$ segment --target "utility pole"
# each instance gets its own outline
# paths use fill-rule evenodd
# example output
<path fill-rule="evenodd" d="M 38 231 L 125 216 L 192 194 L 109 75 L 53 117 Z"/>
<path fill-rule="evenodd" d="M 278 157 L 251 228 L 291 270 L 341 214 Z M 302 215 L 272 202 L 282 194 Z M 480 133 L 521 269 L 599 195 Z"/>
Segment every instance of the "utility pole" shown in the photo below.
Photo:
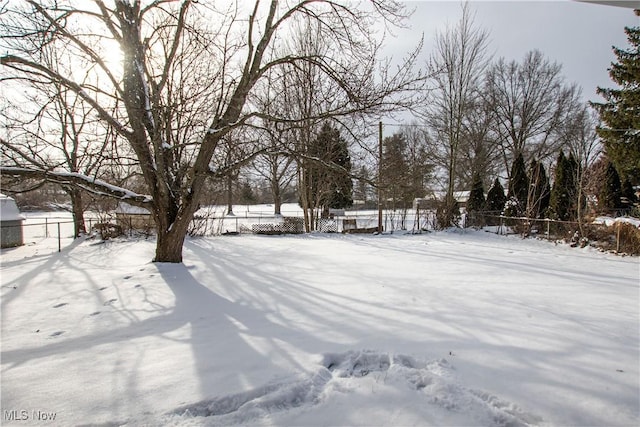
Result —
<path fill-rule="evenodd" d="M 381 233 L 383 232 L 382 216 L 382 174 L 383 138 L 383 125 L 381 120 L 379 123 L 379 133 L 378 156 L 378 180 L 377 184 L 378 188 L 378 232 Z"/>

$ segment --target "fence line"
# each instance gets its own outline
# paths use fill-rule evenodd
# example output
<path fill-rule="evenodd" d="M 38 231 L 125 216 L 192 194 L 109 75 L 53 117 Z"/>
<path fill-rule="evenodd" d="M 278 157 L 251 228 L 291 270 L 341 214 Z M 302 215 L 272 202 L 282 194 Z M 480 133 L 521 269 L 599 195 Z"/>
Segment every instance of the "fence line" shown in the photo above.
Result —
<path fill-rule="evenodd" d="M 294 212 L 298 215 L 278 215 L 270 214 L 250 216 L 224 215 L 204 215 L 195 217 L 192 221 L 188 234 L 199 236 L 252 233 L 256 229 L 267 229 L 276 230 L 282 227 L 283 223 L 295 220 L 302 220 L 303 216 L 302 212 Z M 314 230 L 321 232 L 338 232 L 360 230 L 377 231 L 378 213 L 374 211 L 346 211 L 344 215 L 332 215 L 328 218 L 314 217 Z M 421 211 L 417 214 L 412 211 L 395 211 L 389 210 L 383 212 L 383 226 L 385 231 L 392 231 L 406 230 L 416 232 L 435 229 L 435 213 L 428 211 Z"/>
<path fill-rule="evenodd" d="M 56 239 L 57 243 L 57 251 L 61 252 L 63 239 L 67 238 L 74 239 L 73 220 L 68 220 L 50 221 L 51 218 L 41 218 L 45 221 L 33 223 L 28 220 L 36 218 L 30 218 L 21 224 L 16 224 L 8 225 L 4 224 L 0 227 L 2 234 L 9 232 L 13 235 L 20 234 L 20 241 L 24 244 L 31 242 L 37 243 L 52 237 Z M 63 225 L 71 224 L 71 231 L 69 232 L 69 227 L 63 227 Z"/>
<path fill-rule="evenodd" d="M 564 240 L 575 246 L 582 246 L 597 241 L 602 248 L 620 253 L 640 254 L 640 230 L 635 226 L 625 227 L 618 222 L 613 228 L 604 224 L 521 217 L 509 217 L 495 213 L 480 213 L 462 214 L 458 226 L 463 227 L 476 227 L 504 235 L 511 234 L 520 234 L 524 236 L 537 236 L 549 240 Z M 297 211 L 297 215 L 287 216 L 268 214 L 238 216 L 234 215 L 216 216 L 215 213 L 194 218 L 188 231 L 190 236 L 206 236 L 249 233 L 258 234 L 303 233 L 302 212 Z M 73 221 L 67 218 L 45 217 L 29 217 L 20 225 L 2 225 L 3 234 L 8 228 L 21 227 L 25 242 L 41 242 L 51 237 L 57 238 L 57 251 L 61 252 L 63 239 L 74 237 Z M 346 211 L 344 215 L 315 219 L 315 229 L 319 232 L 331 233 L 348 232 L 373 232 L 377 230 L 377 211 Z M 383 228 L 387 232 L 401 231 L 418 232 L 434 230 L 438 228 L 435 212 L 427 210 L 416 211 L 402 210 L 384 210 Z M 148 221 L 142 223 L 111 216 L 96 218 L 89 216 L 85 218 L 88 232 L 101 231 L 94 227 L 114 226 L 118 228 L 112 236 L 125 233 L 131 236 L 137 233 L 148 235 L 153 233 L 153 224 Z"/>
<path fill-rule="evenodd" d="M 532 236 L 541 236 L 547 240 L 561 240 L 567 242 L 572 246 L 578 246 L 583 247 L 590 244 L 604 250 L 610 250 L 615 252 L 636 255 L 640 255 L 640 230 L 637 226 L 620 221 L 616 221 L 613 226 L 600 223 L 556 220 L 545 218 L 511 217 L 500 215 L 481 213 L 472 213 L 464 218 L 465 226 L 477 227 L 482 229 L 495 228 L 496 234 L 520 234 L 525 237 Z"/>

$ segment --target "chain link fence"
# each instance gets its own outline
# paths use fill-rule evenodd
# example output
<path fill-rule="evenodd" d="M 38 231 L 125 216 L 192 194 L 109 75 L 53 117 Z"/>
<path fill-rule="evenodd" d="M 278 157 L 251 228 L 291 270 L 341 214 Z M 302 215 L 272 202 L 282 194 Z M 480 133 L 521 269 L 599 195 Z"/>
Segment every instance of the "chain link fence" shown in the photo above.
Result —
<path fill-rule="evenodd" d="M 290 212 L 286 215 L 222 215 L 218 212 L 213 211 L 209 214 L 196 215 L 192 221 L 189 231 L 190 236 L 203 236 L 245 234 L 296 234 L 305 232 L 302 212 Z M 340 215 L 332 215 L 328 218 L 315 217 L 313 221 L 313 230 L 322 233 L 373 233 L 378 231 L 378 212 L 370 210 L 355 211 L 346 211 Z M 418 232 L 436 229 L 436 217 L 434 212 L 425 210 L 418 211 L 412 210 L 383 210 L 382 219 L 383 230 L 387 232 L 404 231 Z"/>
<path fill-rule="evenodd" d="M 1 226 L 0 233 L 4 234 L 21 235 L 20 243 L 24 245 L 39 245 L 42 247 L 49 247 L 52 252 L 56 250 L 60 252 L 62 248 L 71 243 L 74 238 L 74 228 L 73 221 L 68 218 L 62 217 L 28 217 L 17 224 L 8 225 L 4 224 Z M 2 249 L 10 249 L 8 247 Z"/>
<path fill-rule="evenodd" d="M 609 223 L 602 221 L 598 222 L 593 220 L 580 222 L 572 221 L 563 221 L 548 219 L 539 219 L 523 217 L 507 217 L 494 212 L 474 212 L 463 216 L 463 226 L 480 228 L 493 231 L 499 234 L 518 234 L 524 237 L 536 237 L 552 241 L 562 241 L 574 246 L 584 247 L 588 245 L 596 247 L 602 250 L 632 255 L 640 255 L 640 230 L 634 221 L 619 218 Z"/>
<path fill-rule="evenodd" d="M 475 212 L 461 215 L 458 226 L 484 229 L 502 235 L 514 234 L 554 241 L 562 241 L 574 246 L 594 246 L 602 250 L 623 254 L 640 255 L 640 229 L 636 223 L 629 223 L 619 220 L 612 223 L 579 222 L 504 216 L 497 212 Z M 286 216 L 269 214 L 236 216 L 232 215 L 221 216 L 219 211 L 195 216 L 187 232 L 192 236 L 204 236 L 246 234 L 256 234 L 267 235 L 304 233 L 304 224 L 301 212 L 293 212 Z M 21 226 L 2 226 L 2 233 L 19 232 L 8 227 L 21 227 L 25 245 L 40 245 L 53 252 L 73 243 L 74 233 L 73 221 L 69 217 L 43 216 L 28 216 Z M 99 233 L 105 238 L 126 235 L 130 236 L 141 235 L 148 236 L 154 233 L 153 223 L 149 218 L 88 215 L 85 220 L 88 233 Z M 347 211 L 342 215 L 335 215 L 330 218 L 315 218 L 314 230 L 324 233 L 375 233 L 378 228 L 378 211 Z M 382 220 L 384 231 L 388 233 L 399 231 L 418 233 L 438 229 L 436 214 L 430 210 L 384 210 Z"/>

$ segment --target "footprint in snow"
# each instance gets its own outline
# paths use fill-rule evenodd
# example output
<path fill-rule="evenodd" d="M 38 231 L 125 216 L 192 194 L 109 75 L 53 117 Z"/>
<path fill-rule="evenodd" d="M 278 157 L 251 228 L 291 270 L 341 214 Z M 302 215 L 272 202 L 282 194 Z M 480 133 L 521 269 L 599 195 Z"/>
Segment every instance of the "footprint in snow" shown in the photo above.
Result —
<path fill-rule="evenodd" d="M 450 371 L 454 369 L 446 359 L 423 361 L 407 355 L 383 353 L 367 350 L 342 353 L 326 353 L 319 368 L 313 373 L 301 374 L 281 381 L 269 383 L 240 393 L 225 395 L 183 406 L 168 412 L 168 416 L 189 418 L 196 417 L 211 417 L 214 424 L 246 424 L 258 414 L 287 411 L 303 406 L 311 407 L 321 403 L 327 392 L 335 388 L 336 384 L 345 387 L 355 384 L 372 374 L 384 379 L 383 383 L 405 383 L 423 398 L 426 404 L 437 406 L 444 410 L 467 416 L 471 420 L 479 417 L 478 425 L 495 425 L 519 427 L 537 425 L 543 422 L 542 418 L 526 411 L 514 404 L 484 391 L 466 388 L 451 378 Z"/>
<path fill-rule="evenodd" d="M 118 300 L 114 298 L 112 299 L 111 299 L 103 304 L 104 306 L 111 305 Z"/>
<path fill-rule="evenodd" d="M 50 334 L 50 337 L 56 337 L 61 335 L 65 333 L 65 331 L 57 331 Z"/>
<path fill-rule="evenodd" d="M 99 288 L 99 291 L 102 291 L 107 289 L 107 287 L 103 287 Z"/>
<path fill-rule="evenodd" d="M 123 279 L 126 280 L 130 279 L 132 276 L 131 275 L 127 275 L 126 277 L 125 275 Z"/>
<path fill-rule="evenodd" d="M 68 305 L 68 303 L 60 303 L 55 305 L 54 304 L 53 308 L 60 308 L 64 306 Z"/>
<path fill-rule="evenodd" d="M 88 316 L 94 317 L 92 316 L 96 316 L 102 313 L 99 311 L 97 311 L 92 313 Z"/>

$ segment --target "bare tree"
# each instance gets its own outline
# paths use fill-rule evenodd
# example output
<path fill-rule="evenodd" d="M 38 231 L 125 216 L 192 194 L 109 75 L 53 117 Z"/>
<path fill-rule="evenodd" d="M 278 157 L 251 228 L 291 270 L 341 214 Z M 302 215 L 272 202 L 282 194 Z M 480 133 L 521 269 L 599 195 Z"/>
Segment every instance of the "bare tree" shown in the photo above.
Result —
<path fill-rule="evenodd" d="M 533 158 L 543 161 L 554 155 L 562 144 L 561 131 L 563 125 L 579 107 L 579 98 L 580 92 L 576 85 L 566 85 L 561 74 L 561 65 L 550 62 L 540 51 L 534 50 L 527 53 L 521 63 L 515 61 L 507 62 L 503 57 L 494 63 L 487 72 L 485 94 L 495 120 L 496 139 L 501 146 L 503 159 L 506 170 L 517 154 L 522 154 L 526 162 Z"/>
<path fill-rule="evenodd" d="M 574 180 L 577 186 L 576 215 L 581 227 L 584 214 L 585 200 L 588 195 L 586 188 L 588 187 L 587 178 L 587 173 L 601 156 L 603 148 L 602 142 L 597 133 L 596 129 L 600 122 L 599 117 L 596 111 L 586 106 L 574 113 L 571 120 L 566 123 L 563 128 L 562 137 L 565 146 L 569 147 L 570 153 L 579 165 L 574 171 L 575 175 Z"/>
<path fill-rule="evenodd" d="M 257 158 L 254 165 L 256 170 L 259 175 L 266 179 L 268 183 L 274 206 L 274 215 L 281 215 L 281 208 L 283 201 L 283 192 L 292 182 L 296 176 L 292 166 L 294 162 L 294 158 L 287 154 L 277 150 L 270 150 Z M 284 137 L 283 132 L 272 134 L 268 134 L 267 138 L 273 138 L 274 147 L 276 147 L 276 141 L 281 141 Z"/>
<path fill-rule="evenodd" d="M 494 121 L 488 106 L 482 98 L 476 98 L 467 113 L 459 149 L 460 154 L 456 174 L 457 182 L 461 189 L 469 189 L 473 187 L 474 177 L 477 173 L 482 181 L 484 188 L 490 188 L 494 178 L 499 175 L 502 169 L 501 154 L 499 147 L 495 140 L 495 135 L 493 131 Z"/>
<path fill-rule="evenodd" d="M 86 2 L 26 0 L 5 12 L 1 30 L 4 55 L 0 59 L 5 75 L 27 78 L 34 77 L 63 86 L 79 95 L 133 152 L 148 194 L 142 194 L 79 174 L 70 175 L 33 168 L 1 168 L 4 174 L 36 174 L 120 198 L 149 209 L 155 222 L 157 234 L 155 262 L 181 262 L 184 238 L 208 178 L 226 176 L 229 171 L 249 162 L 264 150 L 259 145 L 246 150 L 247 156 L 227 166 L 211 163 L 224 137 L 236 128 L 260 125 L 260 120 L 291 121 L 289 117 L 261 112 L 251 100 L 271 69 L 311 66 L 334 83 L 341 96 L 331 109 L 316 112 L 312 117 L 323 118 L 370 112 L 383 113 L 409 97 L 424 79 L 414 75 L 409 61 L 392 73 L 377 70 L 376 58 L 380 43 L 374 36 L 373 25 L 377 19 L 395 24 L 403 18 L 403 7 L 397 2 L 370 0 L 366 9 L 333 1 L 261 2 L 229 2 L 226 9 L 209 2 L 159 0 L 144 4 L 138 0 L 115 0 L 111 6 L 100 0 Z M 304 16 L 317 23 L 322 38 L 333 47 L 327 56 L 299 54 L 293 51 L 283 56 L 277 45 L 288 35 L 292 21 Z M 74 65 L 92 70 L 99 78 L 96 84 L 86 84 L 74 75 L 63 75 L 43 62 L 40 53 L 46 44 L 54 44 L 74 55 Z M 122 51 L 121 67 L 115 68 L 105 59 L 109 48 Z"/>
<path fill-rule="evenodd" d="M 402 127 L 401 131 L 404 135 L 406 140 L 405 151 L 405 156 L 408 172 L 407 176 L 408 180 L 408 191 L 412 203 L 414 198 L 419 197 L 423 197 L 432 178 L 434 170 L 434 165 L 429 155 L 429 135 L 427 131 L 417 123 L 413 123 Z"/>
<path fill-rule="evenodd" d="M 439 144 L 440 157 L 443 161 L 447 176 L 445 210 L 448 216 L 452 214 L 455 205 L 454 194 L 460 147 L 464 136 L 465 125 L 471 108 L 479 97 L 479 87 L 487 62 L 488 33 L 476 27 L 468 3 L 462 6 L 462 18 L 455 27 L 450 28 L 436 36 L 436 46 L 429 67 L 434 76 L 436 86 L 426 114 L 427 123 L 433 133 L 432 140 Z"/>
<path fill-rule="evenodd" d="M 281 215 L 281 210 L 283 191 L 297 177 L 293 168 L 295 157 L 290 154 L 292 130 L 288 126 L 281 123 L 266 121 L 259 137 L 267 141 L 268 150 L 263 154 L 257 157 L 254 163 L 254 170 L 267 181 L 274 205 L 274 215 Z M 273 97 L 271 93 L 287 90 L 283 76 L 272 70 L 267 77 L 267 84 L 263 93 L 257 101 L 265 113 L 272 114 L 276 111 L 286 111 L 291 107 L 285 103 L 285 97 Z"/>
<path fill-rule="evenodd" d="M 108 166 L 110 161 L 107 149 L 112 141 L 110 133 L 95 117 L 95 110 L 76 93 L 59 83 L 49 84 L 35 77 L 26 80 L 30 90 L 24 94 L 14 92 L 6 107 L 0 113 L 6 129 L 11 136 L 11 143 L 6 139 L 0 140 L 0 148 L 5 162 L 12 165 L 49 171 L 61 171 L 95 177 L 99 177 L 103 166 Z M 62 185 L 62 189 L 69 196 L 74 224 L 74 237 L 86 232 L 84 217 L 85 203 L 81 189 L 72 185 Z M 73 73 L 68 55 L 56 49 L 51 45 L 44 45 L 40 53 L 43 63 L 60 74 L 67 75 Z M 90 76 L 86 71 L 83 80 L 88 84 Z M 46 181 L 37 178 L 36 187 Z"/>
<path fill-rule="evenodd" d="M 382 195 L 385 206 L 394 214 L 399 210 L 400 218 L 400 226 L 402 230 L 406 228 L 405 220 L 409 209 L 413 206 L 414 199 L 424 197 L 426 193 L 427 184 L 431 177 L 433 166 L 430 161 L 427 147 L 428 135 L 424 128 L 415 123 L 411 125 L 403 126 L 400 131 L 383 140 L 383 154 L 380 184 L 382 188 Z"/>
<path fill-rule="evenodd" d="M 331 91 L 331 79 L 311 63 L 307 62 L 299 65 L 291 64 L 286 68 L 280 80 L 284 101 L 282 108 L 284 113 L 294 125 L 286 127 L 283 133 L 286 150 L 291 154 L 291 158 L 295 160 L 297 185 L 299 193 L 299 202 L 303 210 L 303 221 L 306 232 L 313 231 L 315 224 L 315 213 L 312 207 L 316 205 L 311 189 L 318 185 L 313 182 L 313 176 L 309 172 L 312 168 L 312 163 L 317 159 L 312 159 L 309 154 L 321 121 L 318 112 L 330 109 L 331 102 L 327 103 L 322 94 L 325 87 L 326 92 Z M 329 53 L 329 47 L 322 35 L 320 24 L 309 18 L 303 18 L 295 22 L 294 30 L 283 49 L 287 52 L 295 52 L 300 55 L 311 57 L 323 57 Z"/>

